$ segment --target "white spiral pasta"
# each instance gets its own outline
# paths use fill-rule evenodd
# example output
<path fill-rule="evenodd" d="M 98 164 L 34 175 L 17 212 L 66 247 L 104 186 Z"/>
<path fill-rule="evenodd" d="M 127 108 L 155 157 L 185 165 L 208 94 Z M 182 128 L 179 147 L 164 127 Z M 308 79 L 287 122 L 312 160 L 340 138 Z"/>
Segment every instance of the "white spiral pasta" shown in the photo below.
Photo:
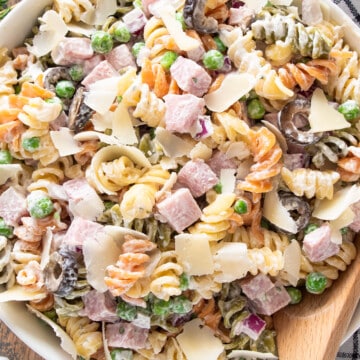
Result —
<path fill-rule="evenodd" d="M 17 82 L 17 73 L 13 66 L 13 62 L 11 61 L 7 61 L 0 69 L 0 95 L 11 94 L 15 92 L 13 87 Z"/>
<path fill-rule="evenodd" d="M 166 251 L 162 252 L 160 260 L 156 267 L 152 273 L 151 278 L 150 289 L 153 294 L 157 297 L 164 300 L 168 301 L 171 296 L 181 295 L 182 291 L 180 287 L 180 282 L 179 277 L 183 272 L 183 267 L 177 263 L 177 257 L 175 251 Z"/>
<path fill-rule="evenodd" d="M 252 275 L 256 275 L 260 272 L 264 274 L 268 274 L 272 276 L 278 275 L 280 271 L 284 268 L 284 257 L 282 252 L 278 250 L 272 251 L 270 248 L 264 247 L 259 249 L 253 248 L 255 249 L 248 249 L 247 253 L 247 257 L 248 257 L 251 263 L 251 267 L 249 271 Z"/>
<path fill-rule="evenodd" d="M 61 16 L 65 23 L 69 23 L 73 20 L 78 21 L 82 20 L 83 16 L 87 13 L 90 13 L 95 10 L 96 1 L 92 0 L 54 0 L 54 8 L 59 14 Z"/>
<path fill-rule="evenodd" d="M 12 275 L 13 271 L 13 269 L 11 261 L 11 245 L 7 238 L 3 236 L 0 236 L 0 285 L 5 284 L 9 281 Z"/>

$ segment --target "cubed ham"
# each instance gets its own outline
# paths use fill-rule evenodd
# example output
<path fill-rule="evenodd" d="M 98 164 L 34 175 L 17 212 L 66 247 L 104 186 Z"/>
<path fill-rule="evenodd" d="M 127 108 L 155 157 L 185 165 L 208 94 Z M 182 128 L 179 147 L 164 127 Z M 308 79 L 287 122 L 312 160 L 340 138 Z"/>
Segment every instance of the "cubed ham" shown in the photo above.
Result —
<path fill-rule="evenodd" d="M 189 226 L 199 219 L 202 213 L 198 205 L 192 196 L 189 189 L 185 188 L 182 188 L 177 190 L 169 196 L 157 204 L 157 209 L 159 213 L 169 224 L 172 228 L 178 232 L 182 231 Z"/>
<path fill-rule="evenodd" d="M 27 214 L 27 206 L 26 199 L 25 195 L 16 190 L 11 186 L 0 195 L 0 215 L 4 220 L 7 225 L 15 226 L 18 225 L 19 221 L 23 215 Z"/>
<path fill-rule="evenodd" d="M 166 107 L 165 120 L 165 126 L 167 130 L 182 133 L 188 133 L 192 131 L 192 128 L 199 116 L 203 113 L 204 109 L 205 103 L 204 99 L 195 96 L 191 94 L 177 95 L 169 94 L 164 97 Z"/>
<path fill-rule="evenodd" d="M 118 71 L 128 66 L 131 66 L 136 67 L 136 65 L 134 57 L 130 51 L 127 45 L 124 44 L 117 46 L 114 48 L 105 56 L 107 61 L 113 66 L 116 71 Z"/>
<path fill-rule="evenodd" d="M 306 24 L 312 26 L 316 25 L 323 21 L 323 14 L 321 9 L 320 2 L 317 0 L 303 0 L 302 3 L 302 15 L 301 13 L 302 21 Z"/>
<path fill-rule="evenodd" d="M 188 58 L 196 62 L 200 61 L 203 57 L 205 53 L 206 52 L 204 47 L 202 43 L 199 46 L 193 49 L 186 52 L 187 58 Z"/>
<path fill-rule="evenodd" d="M 246 6 L 242 6 L 238 8 L 230 8 L 229 13 L 229 19 L 228 21 L 230 25 L 237 25 L 242 28 L 241 29 L 245 30 L 248 28 L 255 17 L 255 11 L 252 9 Z"/>
<path fill-rule="evenodd" d="M 250 306 L 254 309 L 256 313 L 269 316 L 275 313 L 286 306 L 291 302 L 291 298 L 286 289 L 280 282 L 276 282 L 272 288 L 264 293 L 263 296 L 257 298 L 250 301 Z"/>
<path fill-rule="evenodd" d="M 128 322 L 123 321 L 113 324 L 106 324 L 105 337 L 109 347 L 122 348 L 131 349 L 136 350 L 145 348 L 147 342 L 148 334 L 148 330 L 137 326 Z"/>
<path fill-rule="evenodd" d="M 103 225 L 95 222 L 84 219 L 80 217 L 75 217 L 72 222 L 65 235 L 63 239 L 63 244 L 73 247 L 82 246 L 84 242 L 90 238 L 95 238 L 98 232 L 101 232 L 103 229 Z"/>
<path fill-rule="evenodd" d="M 91 58 L 94 54 L 91 44 L 91 40 L 87 38 L 83 37 L 67 37 L 58 43 L 58 45 L 51 51 L 51 57 L 55 64 L 65 66 L 75 64 L 81 64 L 85 60 Z"/>
<path fill-rule="evenodd" d="M 119 320 L 119 318 L 116 313 L 117 304 L 115 300 L 108 292 L 102 293 L 96 290 L 92 290 L 82 297 L 84 305 L 80 315 L 85 316 L 94 321 L 98 321 L 115 322 Z"/>
<path fill-rule="evenodd" d="M 93 187 L 91 187 L 87 180 L 84 178 L 76 178 L 67 181 L 63 183 L 63 187 L 68 197 L 69 201 L 71 201 L 75 203 L 79 203 L 81 201 L 85 199 L 93 196 L 97 194 Z"/>
<path fill-rule="evenodd" d="M 142 10 L 140 8 L 136 7 L 135 8 L 123 16 L 123 21 L 126 26 L 130 32 L 130 33 L 134 34 L 138 34 L 144 27 L 147 21 L 146 17 Z"/>
<path fill-rule="evenodd" d="M 217 151 L 213 153 L 213 155 L 207 162 L 211 169 L 216 175 L 216 176 L 220 177 L 221 171 L 223 169 L 237 169 L 238 165 L 236 161 L 236 160 L 227 157 L 226 153 L 219 151 Z"/>
<path fill-rule="evenodd" d="M 265 293 L 270 290 L 274 287 L 274 285 L 268 276 L 265 275 L 261 273 L 254 277 L 250 277 L 243 280 L 242 280 L 240 285 L 243 292 L 250 300 L 260 297 Z"/>
<path fill-rule="evenodd" d="M 88 59 L 84 60 L 82 64 L 83 70 L 85 75 L 87 75 L 99 64 L 103 61 L 105 60 L 105 59 L 104 55 L 100 54 L 95 54 L 95 55 Z"/>
<path fill-rule="evenodd" d="M 312 231 L 304 236 L 303 243 L 303 249 L 308 258 L 313 262 L 317 262 L 322 261 L 338 253 L 340 249 L 339 245 L 331 241 L 331 228 L 327 222 L 320 227 Z"/>
<path fill-rule="evenodd" d="M 119 76 L 119 74 L 110 63 L 106 60 L 105 60 L 101 62 L 83 79 L 82 83 L 87 89 L 92 84 L 99 80 L 116 76 Z"/>
<path fill-rule="evenodd" d="M 360 230 L 360 200 L 352 205 L 351 206 L 351 210 L 354 212 L 355 216 L 353 221 L 349 226 L 350 229 L 356 232 L 359 232 Z"/>
<path fill-rule="evenodd" d="M 170 71 L 172 76 L 182 90 L 186 91 L 196 96 L 201 97 L 207 92 L 210 86 L 212 80 L 210 76 L 203 67 L 196 63 L 195 61 L 179 56 L 170 68 Z"/>
<path fill-rule="evenodd" d="M 205 163 L 202 159 L 196 159 L 187 162 L 178 173 L 177 181 L 188 188 L 194 197 L 198 197 L 204 194 L 209 190 L 215 186 L 219 181 L 219 180 L 215 173 L 211 170 L 210 166 Z"/>

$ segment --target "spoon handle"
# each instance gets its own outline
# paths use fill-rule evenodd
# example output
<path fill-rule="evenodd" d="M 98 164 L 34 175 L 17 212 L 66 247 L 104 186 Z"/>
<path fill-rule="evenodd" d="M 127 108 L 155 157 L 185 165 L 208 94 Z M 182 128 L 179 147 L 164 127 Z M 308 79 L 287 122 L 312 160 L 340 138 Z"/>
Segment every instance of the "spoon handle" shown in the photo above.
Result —
<path fill-rule="evenodd" d="M 280 360 L 334 360 L 344 335 L 360 298 L 360 239 L 357 242 L 357 253 L 356 257 L 352 263 L 339 277 L 330 288 L 325 291 L 323 295 L 312 295 L 308 293 L 304 296 L 303 301 L 297 305 L 291 305 L 275 314 L 274 319 L 274 323 L 277 334 L 277 342 L 279 357 Z"/>

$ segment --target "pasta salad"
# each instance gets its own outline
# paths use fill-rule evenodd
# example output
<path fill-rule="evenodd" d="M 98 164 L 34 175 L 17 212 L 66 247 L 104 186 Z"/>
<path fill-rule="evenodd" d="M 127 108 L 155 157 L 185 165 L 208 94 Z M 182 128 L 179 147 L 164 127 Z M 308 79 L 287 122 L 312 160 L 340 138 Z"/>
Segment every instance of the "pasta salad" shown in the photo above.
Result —
<path fill-rule="evenodd" d="M 73 359 L 160 360 L 212 360 L 252 358 L 277 358 L 276 335 L 271 316 L 283 308 L 301 302 L 303 293 L 322 294 L 356 257 L 355 236 L 360 229 L 360 92 L 358 52 L 345 41 L 344 27 L 331 21 L 324 3 L 311 0 L 295 1 L 177 0 L 55 0 L 42 13 L 23 45 L 12 49 L 0 48 L 0 302 L 18 301 L 52 327 Z"/>

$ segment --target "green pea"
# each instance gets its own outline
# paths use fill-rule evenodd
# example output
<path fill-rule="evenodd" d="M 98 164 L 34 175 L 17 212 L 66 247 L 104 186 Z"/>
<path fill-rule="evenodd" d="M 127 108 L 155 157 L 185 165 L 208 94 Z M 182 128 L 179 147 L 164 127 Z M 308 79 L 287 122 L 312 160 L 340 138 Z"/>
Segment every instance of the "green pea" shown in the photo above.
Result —
<path fill-rule="evenodd" d="M 319 225 L 312 223 L 309 224 L 305 227 L 304 232 L 306 234 L 308 234 L 313 231 L 319 228 Z"/>
<path fill-rule="evenodd" d="M 222 192 L 222 185 L 223 184 L 220 183 L 216 184 L 213 188 L 217 194 L 221 194 Z"/>
<path fill-rule="evenodd" d="M 291 299 L 290 305 L 291 304 L 299 304 L 302 299 L 302 291 L 297 288 L 289 286 L 290 287 L 286 287 L 286 289 Z"/>
<path fill-rule="evenodd" d="M 132 48 L 132 53 L 136 58 L 139 55 L 140 51 L 144 46 L 145 48 L 145 43 L 143 42 L 138 42 L 134 44 Z"/>
<path fill-rule="evenodd" d="M 178 54 L 172 51 L 167 51 L 162 57 L 160 60 L 160 63 L 165 70 L 169 70 L 171 66 L 176 60 L 178 58 Z"/>
<path fill-rule="evenodd" d="M 11 153 L 7 150 L 0 150 L 0 164 L 11 164 L 13 159 Z"/>
<path fill-rule="evenodd" d="M 205 67 L 210 70 L 218 70 L 222 68 L 224 64 L 224 57 L 223 55 L 220 51 L 216 50 L 208 50 L 204 55 L 202 60 Z"/>
<path fill-rule="evenodd" d="M 0 235 L 8 238 L 12 236 L 13 234 L 13 228 L 5 223 L 5 222 L 3 218 L 0 218 Z"/>
<path fill-rule="evenodd" d="M 227 48 L 224 43 L 223 43 L 219 37 L 220 36 L 215 36 L 214 39 L 215 42 L 217 47 L 217 50 L 223 53 L 226 52 Z"/>
<path fill-rule="evenodd" d="M 130 41 L 131 37 L 131 34 L 126 25 L 122 24 L 120 24 L 113 30 L 113 34 L 112 34 L 115 40 L 122 43 L 126 43 Z"/>
<path fill-rule="evenodd" d="M 180 289 L 183 291 L 188 289 L 189 288 L 189 284 L 190 280 L 188 275 L 186 273 L 182 273 L 179 278 L 180 284 Z"/>
<path fill-rule="evenodd" d="M 315 294 L 321 294 L 325 289 L 327 285 L 327 280 L 326 276 L 319 272 L 311 272 L 306 276 L 305 285 L 308 292 Z"/>
<path fill-rule="evenodd" d="M 97 31 L 92 34 L 91 39 L 91 45 L 94 51 L 98 53 L 103 54 L 107 53 L 111 51 L 113 47 L 113 41 L 112 37 L 108 32 L 104 31 Z"/>
<path fill-rule="evenodd" d="M 66 80 L 61 80 L 56 84 L 55 89 L 55 94 L 61 98 L 69 99 L 73 97 L 74 94 L 76 89 L 75 86 L 72 81 Z"/>
<path fill-rule="evenodd" d="M 72 80 L 77 82 L 82 80 L 83 79 L 85 74 L 84 75 L 84 70 L 82 66 L 78 64 L 74 65 L 69 69 L 69 74 Z"/>
<path fill-rule="evenodd" d="M 357 119 L 360 115 L 360 107 L 358 103 L 354 100 L 349 100 L 343 103 L 338 107 L 338 111 L 344 115 L 345 119 L 350 121 L 353 120 Z"/>
<path fill-rule="evenodd" d="M 111 360 L 132 360 L 133 358 L 133 354 L 132 350 L 126 349 L 114 349 L 110 352 Z"/>
<path fill-rule="evenodd" d="M 192 306 L 193 306 L 191 301 L 184 296 L 176 296 L 178 297 L 174 297 L 171 301 L 171 309 L 174 313 L 179 314 L 185 314 L 192 310 Z"/>
<path fill-rule="evenodd" d="M 136 318 L 137 314 L 137 310 L 136 306 L 134 306 L 124 301 L 120 300 L 118 304 L 117 305 L 116 314 L 122 319 L 128 321 L 132 321 Z"/>
<path fill-rule="evenodd" d="M 243 214 L 247 213 L 248 209 L 247 202 L 241 199 L 240 199 L 236 201 L 234 207 L 234 211 L 239 214 Z"/>
<path fill-rule="evenodd" d="M 170 312 L 171 311 L 170 306 L 171 306 L 170 301 L 166 301 L 161 299 L 155 298 L 152 304 L 152 311 L 154 315 L 161 316 L 167 316 Z"/>
<path fill-rule="evenodd" d="M 265 109 L 263 104 L 262 103 L 259 99 L 253 99 L 249 101 L 247 105 L 247 110 L 249 117 L 256 120 L 263 119 L 263 118 L 265 114 Z"/>
<path fill-rule="evenodd" d="M 44 218 L 52 213 L 54 209 L 54 206 L 52 201 L 49 197 L 46 196 L 40 197 L 34 199 L 30 199 L 30 202 L 28 196 L 28 210 L 32 218 L 40 219 Z"/>
<path fill-rule="evenodd" d="M 29 152 L 33 152 L 37 150 L 40 146 L 40 138 L 38 137 L 30 137 L 32 138 L 27 138 L 23 139 L 22 144 L 22 146 L 25 150 Z"/>
<path fill-rule="evenodd" d="M 187 27 L 185 22 L 184 17 L 182 12 L 176 12 L 175 16 L 176 20 L 180 22 L 182 27 L 182 30 L 186 30 L 186 26 Z"/>

